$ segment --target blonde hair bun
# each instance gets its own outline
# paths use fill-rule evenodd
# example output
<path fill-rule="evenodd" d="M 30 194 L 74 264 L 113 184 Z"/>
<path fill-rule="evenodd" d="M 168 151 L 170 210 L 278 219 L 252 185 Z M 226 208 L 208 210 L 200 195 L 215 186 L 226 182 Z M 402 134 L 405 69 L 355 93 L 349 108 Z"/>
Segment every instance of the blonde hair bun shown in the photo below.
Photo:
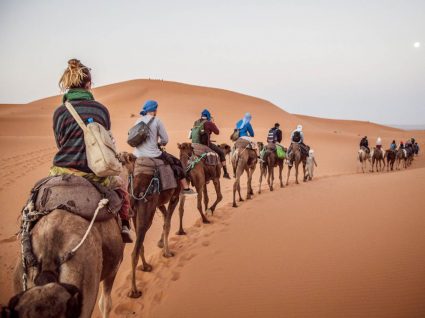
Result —
<path fill-rule="evenodd" d="M 77 59 L 70 59 L 68 62 L 68 67 L 64 72 L 59 82 L 59 86 L 63 92 L 64 91 L 71 88 L 85 88 L 86 84 L 91 81 L 90 69 L 84 65 Z"/>

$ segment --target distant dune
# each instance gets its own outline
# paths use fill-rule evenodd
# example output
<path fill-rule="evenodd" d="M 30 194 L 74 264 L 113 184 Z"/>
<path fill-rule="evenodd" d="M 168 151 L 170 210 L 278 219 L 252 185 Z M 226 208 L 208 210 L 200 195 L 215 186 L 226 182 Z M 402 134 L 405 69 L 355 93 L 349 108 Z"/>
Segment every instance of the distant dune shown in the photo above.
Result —
<path fill-rule="evenodd" d="M 284 144 L 289 145 L 288 136 L 298 123 L 304 126 L 305 140 L 315 151 L 318 165 L 315 181 L 296 186 L 292 175 L 289 187 L 258 195 L 258 168 L 254 177 L 254 200 L 242 203 L 237 210 L 230 206 L 233 180 L 221 180 L 224 199 L 209 225 L 200 224 L 193 197 L 188 200 L 185 219 L 188 235 L 184 237 L 171 236 L 170 247 L 177 253 L 174 259 L 165 259 L 160 256 L 156 243 L 162 228 L 161 218 L 157 215 L 146 239 L 145 249 L 154 268 L 152 273 L 138 273 L 139 286 L 144 292 L 142 299 L 128 299 L 131 244 L 127 246 L 124 260 L 113 291 L 113 317 L 409 317 L 425 317 L 425 269 L 425 238 L 423 234 L 425 223 L 424 156 L 417 157 L 410 169 L 388 173 L 360 175 L 356 159 L 360 137 L 367 135 L 372 146 L 379 135 L 387 148 L 392 139 L 403 140 L 411 137 L 413 132 L 362 121 L 324 119 L 292 114 L 265 100 L 225 90 L 157 80 L 133 80 L 93 89 L 94 97 L 110 109 L 112 128 L 120 150 L 132 151 L 125 141 L 128 130 L 134 123 L 142 105 L 148 98 L 159 101 L 159 114 L 171 136 L 167 151 L 177 155 L 177 143 L 186 141 L 189 130 L 204 108 L 209 108 L 221 132 L 212 138 L 218 142 L 227 142 L 236 122 L 248 111 L 252 114 L 256 140 L 265 141 L 269 129 L 276 122 L 280 123 L 284 133 Z M 52 129 L 52 113 L 62 100 L 59 95 L 21 105 L 0 105 L 0 199 L 3 217 L 0 226 L 0 287 L 0 303 L 6 303 L 12 294 L 11 274 L 19 253 L 19 246 L 15 236 L 19 225 L 18 216 L 33 184 L 47 174 L 56 150 Z M 415 131 L 414 135 L 425 150 L 425 131 Z M 172 233 L 177 229 L 177 212 L 173 218 Z M 100 316 L 96 308 L 94 316 Z"/>

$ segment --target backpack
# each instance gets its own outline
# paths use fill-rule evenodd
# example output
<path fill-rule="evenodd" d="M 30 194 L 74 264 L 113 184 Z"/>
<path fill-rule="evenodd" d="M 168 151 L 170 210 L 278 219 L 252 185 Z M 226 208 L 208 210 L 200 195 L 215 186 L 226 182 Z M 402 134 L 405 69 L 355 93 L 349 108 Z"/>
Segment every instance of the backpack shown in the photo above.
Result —
<path fill-rule="evenodd" d="M 136 147 L 140 145 L 145 142 L 148 138 L 150 134 L 150 130 L 149 128 L 155 117 L 152 117 L 146 125 L 146 123 L 142 121 L 137 124 L 130 129 L 128 133 L 127 143 L 132 147 Z"/>
<path fill-rule="evenodd" d="M 281 159 L 285 159 L 286 157 L 286 153 L 285 149 L 281 146 L 280 145 L 276 145 L 276 153 L 278 158 Z"/>
<path fill-rule="evenodd" d="M 196 121 L 195 120 L 193 127 L 191 131 L 191 137 L 192 143 L 195 143 L 200 144 L 201 142 L 202 135 L 206 134 L 206 132 L 204 130 L 204 125 L 207 120 L 204 120 L 200 119 Z"/>
<path fill-rule="evenodd" d="M 236 141 L 239 139 L 240 134 L 240 130 L 236 128 L 235 130 L 234 128 L 234 132 L 231 134 L 230 139 L 230 140 L 235 142 Z"/>
<path fill-rule="evenodd" d="M 108 131 L 100 124 L 96 122 L 90 123 L 86 126 L 72 105 L 72 104 L 67 101 L 65 103 L 66 107 L 83 131 L 86 150 L 86 155 L 89 168 L 99 177 L 114 176 L 119 175 L 122 169 L 122 165 L 117 158 L 117 152 L 113 141 L 112 134 Z"/>
<path fill-rule="evenodd" d="M 268 133 L 267 142 L 270 143 L 275 143 L 277 140 L 277 129 L 275 128 L 271 128 Z"/>
<path fill-rule="evenodd" d="M 292 141 L 298 143 L 301 141 L 301 133 L 299 131 L 295 131 L 293 135 Z"/>

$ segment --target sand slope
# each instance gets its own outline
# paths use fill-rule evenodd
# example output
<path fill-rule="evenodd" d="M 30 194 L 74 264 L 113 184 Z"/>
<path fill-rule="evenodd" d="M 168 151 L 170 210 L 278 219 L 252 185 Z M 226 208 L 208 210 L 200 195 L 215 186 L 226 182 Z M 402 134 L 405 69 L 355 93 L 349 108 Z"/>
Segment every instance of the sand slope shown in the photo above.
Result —
<path fill-rule="evenodd" d="M 155 317 L 226 316 L 274 317 L 278 316 L 299 317 L 363 316 L 368 312 L 397 317 L 403 310 L 413 317 L 425 312 L 418 299 L 423 296 L 423 246 L 425 242 L 420 233 L 424 220 L 421 212 L 425 210 L 423 181 L 425 164 L 421 156 L 408 171 L 358 176 L 356 159 L 359 137 L 367 134 L 372 142 L 379 135 L 387 145 L 392 139 L 403 140 L 415 134 L 424 150 L 424 131 L 409 132 L 365 122 L 328 120 L 290 114 L 264 100 L 223 90 L 153 80 L 135 80 L 94 89 L 95 98 L 110 108 L 114 133 L 122 150 L 130 150 L 124 143 L 128 128 L 132 125 L 142 103 L 147 99 L 157 99 L 161 105 L 159 115 L 168 129 L 171 139 L 168 150 L 176 155 L 176 143 L 186 141 L 187 132 L 203 108 L 209 108 L 223 132 L 215 140 L 226 143 L 235 123 L 247 110 L 253 114 L 253 124 L 259 140 L 265 140 L 268 129 L 278 120 L 282 125 L 286 143 L 290 132 L 297 123 L 303 123 L 307 142 L 315 149 L 319 166 L 316 180 L 306 185 L 294 186 L 292 177 L 290 187 L 265 193 L 235 210 L 230 208 L 232 181 L 223 180 L 224 199 L 211 225 L 200 224 L 193 199 L 188 200 L 185 218 L 188 237 L 171 237 L 171 245 L 177 257 L 169 260 L 162 258 L 156 245 L 162 226 L 161 217 L 156 217 L 146 240 L 146 250 L 155 269 L 152 274 L 138 273 L 139 285 L 146 294 L 139 300 L 127 299 L 131 246 L 127 247 L 123 264 L 114 289 L 114 316 L 150 316 Z M 17 217 L 31 187 L 36 181 L 46 175 L 55 151 L 51 119 L 53 111 L 60 102 L 60 96 L 55 96 L 24 105 L 0 105 L 0 175 L 3 181 L 0 188 L 3 217 L 0 227 L 1 304 L 12 295 L 10 275 L 20 250 L 14 236 L 18 228 Z M 292 210 L 307 198 L 307 202 L 297 213 Z M 254 180 L 254 189 L 258 190 L 258 168 Z M 411 196 L 408 205 L 401 205 L 401 199 Z M 177 216 L 173 220 L 172 233 L 177 229 Z M 359 209 L 359 197 L 363 200 L 364 209 Z"/>

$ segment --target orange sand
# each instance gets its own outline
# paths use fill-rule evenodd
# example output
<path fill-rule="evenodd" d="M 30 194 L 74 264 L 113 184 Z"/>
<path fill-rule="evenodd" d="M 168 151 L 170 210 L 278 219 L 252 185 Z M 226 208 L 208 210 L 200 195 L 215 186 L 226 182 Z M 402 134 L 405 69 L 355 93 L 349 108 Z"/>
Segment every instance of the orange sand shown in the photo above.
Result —
<path fill-rule="evenodd" d="M 188 130 L 203 108 L 209 108 L 223 133 L 214 140 L 226 143 L 235 123 L 247 111 L 252 113 L 257 140 L 264 140 L 269 127 L 276 121 L 281 122 L 286 145 L 291 130 L 299 123 L 303 124 L 307 142 L 315 151 L 318 164 L 315 181 L 296 186 L 292 176 L 290 187 L 254 196 L 254 200 L 242 203 L 238 209 L 230 208 L 232 181 L 222 180 L 224 199 L 210 225 L 201 224 L 192 198 L 188 200 L 185 217 L 186 237 L 171 236 L 171 249 L 177 253 L 174 259 L 164 259 L 156 245 L 162 226 L 161 217 L 157 216 L 146 239 L 146 251 L 155 270 L 151 273 L 138 273 L 138 284 L 145 294 L 138 300 L 128 299 L 131 244 L 127 247 L 124 261 L 114 287 L 112 317 L 195 317 L 425 317 L 425 277 L 425 237 L 423 233 L 425 222 L 425 159 L 420 155 L 408 170 L 363 175 L 358 173 L 356 157 L 360 136 L 368 135 L 372 144 L 379 134 L 387 147 L 392 139 L 403 140 L 414 135 L 424 150 L 425 131 L 408 132 L 366 122 L 330 120 L 290 114 L 264 100 L 227 91 L 162 81 L 136 80 L 94 89 L 95 98 L 105 104 L 111 112 L 113 131 L 121 150 L 130 150 L 124 141 L 128 130 L 135 120 L 130 114 L 138 114 L 140 105 L 147 99 L 157 99 L 160 105 L 159 114 L 168 129 L 171 139 L 168 150 L 177 155 L 176 143 L 186 141 Z M 52 97 L 24 105 L 0 105 L 0 174 L 1 178 L 0 195 L 4 216 L 0 226 L 0 287 L 0 303 L 6 303 L 12 294 L 11 274 L 19 253 L 19 245 L 14 236 L 18 229 L 17 218 L 32 185 L 46 174 L 55 151 L 51 120 L 54 109 L 60 102 L 60 97 Z M 177 231 L 177 213 L 173 219 L 172 232 Z M 254 180 L 254 191 L 258 190 L 258 168 Z"/>

